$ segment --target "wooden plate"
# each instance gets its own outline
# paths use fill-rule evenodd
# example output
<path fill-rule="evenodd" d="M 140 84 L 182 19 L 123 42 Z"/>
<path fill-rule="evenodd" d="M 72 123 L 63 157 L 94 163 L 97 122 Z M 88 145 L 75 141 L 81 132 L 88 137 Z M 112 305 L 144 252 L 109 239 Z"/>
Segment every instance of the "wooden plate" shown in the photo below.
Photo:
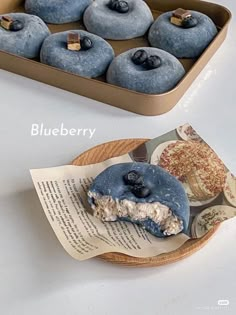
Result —
<path fill-rule="evenodd" d="M 217 225 L 206 234 L 202 238 L 188 241 L 178 249 L 174 251 L 153 257 L 147 258 L 139 258 L 133 257 L 119 253 L 108 253 L 98 256 L 102 259 L 110 262 L 127 266 L 151 267 L 164 265 L 178 261 L 182 259 L 191 255 L 203 247 L 210 239 L 218 229 L 219 225 Z M 97 163 L 113 157 L 122 155 L 129 152 L 133 150 L 143 143 L 149 140 L 147 139 L 128 139 L 126 140 L 122 140 L 114 141 L 102 144 L 92 148 L 79 156 L 71 163 L 74 165 L 85 165 Z"/>

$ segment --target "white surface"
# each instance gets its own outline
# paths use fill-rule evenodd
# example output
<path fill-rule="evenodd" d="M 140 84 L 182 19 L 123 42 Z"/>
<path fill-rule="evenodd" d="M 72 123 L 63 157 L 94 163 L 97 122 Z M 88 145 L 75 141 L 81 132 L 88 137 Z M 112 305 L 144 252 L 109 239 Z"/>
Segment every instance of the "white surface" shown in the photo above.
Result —
<path fill-rule="evenodd" d="M 65 164 L 70 162 L 75 156 L 94 145 L 114 139 L 138 137 L 154 137 L 168 131 L 185 122 L 191 123 L 224 160 L 230 169 L 236 173 L 235 119 L 236 113 L 235 101 L 236 97 L 235 75 L 236 71 L 236 49 L 235 34 L 236 22 L 234 18 L 227 40 L 176 107 L 169 113 L 159 117 L 143 117 L 74 95 L 0 70 L 0 115 L 1 119 L 0 130 L 1 153 L 0 158 L 1 171 L 0 188 L 0 315 L 55 315 L 88 315 L 130 315 L 223 314 L 236 314 L 236 283 L 235 279 L 236 267 L 235 241 L 236 237 L 236 219 L 226 223 L 205 248 L 184 261 L 164 267 L 149 269 L 131 269 L 108 264 L 95 259 L 81 263 L 69 257 L 58 242 L 43 213 L 30 178 L 29 169 Z M 69 128 L 97 128 L 96 134 L 91 140 L 81 137 L 31 137 L 30 132 L 32 123 L 43 123 L 49 128 L 58 127 L 62 122 Z M 221 0 L 220 2 L 236 13 L 236 2 L 232 0 Z M 217 307 L 217 300 L 228 299 L 230 303 L 228 307 Z"/>

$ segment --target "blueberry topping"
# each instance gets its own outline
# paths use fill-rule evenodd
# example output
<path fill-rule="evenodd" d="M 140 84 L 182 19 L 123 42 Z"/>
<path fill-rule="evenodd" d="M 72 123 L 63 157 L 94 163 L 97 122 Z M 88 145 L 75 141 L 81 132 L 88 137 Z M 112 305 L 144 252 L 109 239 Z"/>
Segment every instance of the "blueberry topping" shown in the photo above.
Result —
<path fill-rule="evenodd" d="M 155 56 L 157 55 L 153 55 L 149 57 L 148 57 L 145 64 L 148 70 L 149 68 L 150 70 L 153 69 L 157 68 L 161 66 L 162 62 L 160 58 L 161 57 Z"/>
<path fill-rule="evenodd" d="M 124 176 L 124 180 L 127 185 L 132 185 L 130 186 L 137 185 L 142 185 L 143 183 L 143 177 L 136 171 L 131 171 Z"/>
<path fill-rule="evenodd" d="M 81 45 L 82 50 L 87 50 L 93 47 L 93 44 L 90 38 L 86 36 L 82 38 L 80 43 Z"/>
<path fill-rule="evenodd" d="M 10 31 L 14 31 L 14 32 L 22 30 L 24 26 L 22 22 L 18 20 L 14 20 L 10 25 Z"/>
<path fill-rule="evenodd" d="M 146 60 L 147 60 L 148 56 L 147 52 L 145 50 L 141 49 L 142 50 L 137 50 L 132 57 L 132 60 L 134 64 L 139 65 L 143 64 Z"/>
<path fill-rule="evenodd" d="M 112 10 L 116 10 L 116 5 L 117 7 L 118 0 L 112 0 L 108 3 L 108 7 Z"/>
<path fill-rule="evenodd" d="M 134 185 L 136 186 L 132 187 L 132 192 L 136 197 L 141 198 L 145 198 L 150 195 L 151 191 L 150 193 L 150 189 L 142 185 Z"/>
<path fill-rule="evenodd" d="M 196 26 L 197 26 L 198 22 L 198 21 L 195 17 L 191 16 L 192 17 L 185 18 L 182 22 L 182 27 L 187 29 L 188 28 L 192 28 Z"/>
<path fill-rule="evenodd" d="M 125 1 L 116 0 L 112 0 L 108 3 L 108 7 L 112 10 L 117 11 L 119 13 L 127 13 L 129 10 L 129 6 L 127 2 Z"/>
<path fill-rule="evenodd" d="M 118 4 L 116 6 L 116 11 L 120 13 L 127 13 L 129 10 L 129 6 L 127 2 L 125 1 L 118 1 Z"/>

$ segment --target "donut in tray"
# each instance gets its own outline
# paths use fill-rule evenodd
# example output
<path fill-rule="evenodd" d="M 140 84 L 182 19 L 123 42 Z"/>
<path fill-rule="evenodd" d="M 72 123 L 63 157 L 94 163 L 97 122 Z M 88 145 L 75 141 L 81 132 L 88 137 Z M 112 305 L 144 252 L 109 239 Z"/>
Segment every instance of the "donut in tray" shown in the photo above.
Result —
<path fill-rule="evenodd" d="M 61 24 L 73 22 L 80 20 L 85 10 L 90 4 L 93 0 L 34 0 L 26 0 L 25 5 L 25 9 L 27 13 L 33 14 L 38 16 L 42 19 L 47 23 L 56 24 Z"/>
<path fill-rule="evenodd" d="M 185 75 L 185 71 L 181 63 L 172 55 L 160 49 L 148 47 L 131 49 L 125 52 L 116 57 L 111 64 L 107 72 L 107 82 L 111 84 L 115 85 L 142 93 L 151 94 L 159 94 L 164 93 L 174 88 L 183 77 Z"/>
<path fill-rule="evenodd" d="M 208 46 L 217 34 L 217 28 L 211 19 L 205 14 L 195 11 L 190 11 L 181 9 L 177 9 L 176 11 L 167 12 L 159 16 L 151 26 L 148 37 L 151 46 L 164 50 L 179 58 L 198 58 Z"/>
<path fill-rule="evenodd" d="M 41 62 L 43 63 L 83 77 L 94 78 L 104 74 L 114 57 L 114 52 L 109 43 L 96 35 L 80 30 L 72 30 L 74 31 L 69 31 L 53 34 L 46 39 L 43 44 L 40 55 Z M 77 36 L 80 40 L 81 49 L 77 50 L 68 50 L 68 37 L 70 34 Z"/>
<path fill-rule="evenodd" d="M 124 40 L 138 37 L 142 36 L 147 32 L 153 21 L 152 13 L 145 1 L 141 0 L 127 0 L 123 1 L 117 0 L 95 0 L 86 10 L 83 18 L 86 29 L 90 32 L 98 35 L 105 39 L 120 40 Z"/>
<path fill-rule="evenodd" d="M 93 211 L 93 215 L 104 221 L 128 221 L 139 225 L 152 234 L 158 237 L 165 237 L 177 234 L 181 232 L 186 232 L 189 224 L 189 205 L 187 196 L 181 183 L 174 177 L 158 166 L 139 162 L 133 163 L 122 163 L 111 166 L 106 169 L 96 177 L 89 190 L 88 195 L 88 200 Z"/>
<path fill-rule="evenodd" d="M 39 57 L 40 50 L 44 39 L 50 35 L 50 32 L 47 26 L 39 17 L 23 13 L 10 13 L 5 15 L 0 16 L 1 23 L 0 30 L 0 50 L 31 59 Z"/>

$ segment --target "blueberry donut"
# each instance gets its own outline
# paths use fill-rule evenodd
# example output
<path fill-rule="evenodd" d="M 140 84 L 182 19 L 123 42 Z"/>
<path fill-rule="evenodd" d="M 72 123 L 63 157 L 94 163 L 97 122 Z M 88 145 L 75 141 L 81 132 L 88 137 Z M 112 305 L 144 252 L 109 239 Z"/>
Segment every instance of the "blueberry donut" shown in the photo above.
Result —
<path fill-rule="evenodd" d="M 120 40 L 124 40 L 138 37 L 142 36 L 147 32 L 153 21 L 153 17 L 151 12 L 147 4 L 142 0 L 95 0 L 86 10 L 84 14 L 84 22 L 86 29 L 90 32 L 98 35 L 105 39 Z"/>
<path fill-rule="evenodd" d="M 178 18 L 176 24 L 170 22 L 173 17 L 173 12 L 169 12 L 165 13 L 158 17 L 151 27 L 148 36 L 151 46 L 162 49 L 172 54 L 178 58 L 195 58 L 199 57 L 211 42 L 217 34 L 217 29 L 215 25 L 211 19 L 207 16 L 199 12 L 191 11 L 191 16 L 185 19 L 178 26 Z"/>
<path fill-rule="evenodd" d="M 44 39 L 50 35 L 50 31 L 46 25 L 39 17 L 22 13 L 11 13 L 0 17 L 1 21 L 0 32 L 0 50 L 4 51 L 30 59 L 38 57 L 40 52 L 41 47 Z"/>
<path fill-rule="evenodd" d="M 25 5 L 25 9 L 27 13 L 33 14 L 38 16 L 43 19 L 46 23 L 59 24 L 69 23 L 80 20 L 85 10 L 90 4 L 93 0 L 26 0 Z"/>
<path fill-rule="evenodd" d="M 185 71 L 181 63 L 172 55 L 162 50 L 155 48 L 145 47 L 147 48 L 135 48 L 123 53 L 114 59 L 109 68 L 107 74 L 107 82 L 111 84 L 132 90 L 142 93 L 153 94 L 158 94 L 166 92 L 174 88 L 184 75 Z"/>
<path fill-rule="evenodd" d="M 189 224 L 189 206 L 186 194 L 180 182 L 174 177 L 158 166 L 145 163 L 122 163 L 111 166 L 106 169 L 96 177 L 88 192 L 88 200 L 93 211 L 93 215 L 104 221 L 110 221 L 125 220 L 139 225 L 155 236 L 160 237 L 164 237 L 177 234 L 181 232 L 186 232 Z"/>
<path fill-rule="evenodd" d="M 54 34 L 48 37 L 44 42 L 42 47 L 40 56 L 42 64 L 43 63 L 84 77 L 93 78 L 100 76 L 105 73 L 107 69 L 114 57 L 114 52 L 111 46 L 103 39 L 93 34 L 91 34 L 85 31 L 77 30 L 75 31 L 68 31 Z M 81 44 L 81 49 L 78 51 L 68 50 L 67 44 L 68 34 L 74 34 L 79 36 Z"/>

